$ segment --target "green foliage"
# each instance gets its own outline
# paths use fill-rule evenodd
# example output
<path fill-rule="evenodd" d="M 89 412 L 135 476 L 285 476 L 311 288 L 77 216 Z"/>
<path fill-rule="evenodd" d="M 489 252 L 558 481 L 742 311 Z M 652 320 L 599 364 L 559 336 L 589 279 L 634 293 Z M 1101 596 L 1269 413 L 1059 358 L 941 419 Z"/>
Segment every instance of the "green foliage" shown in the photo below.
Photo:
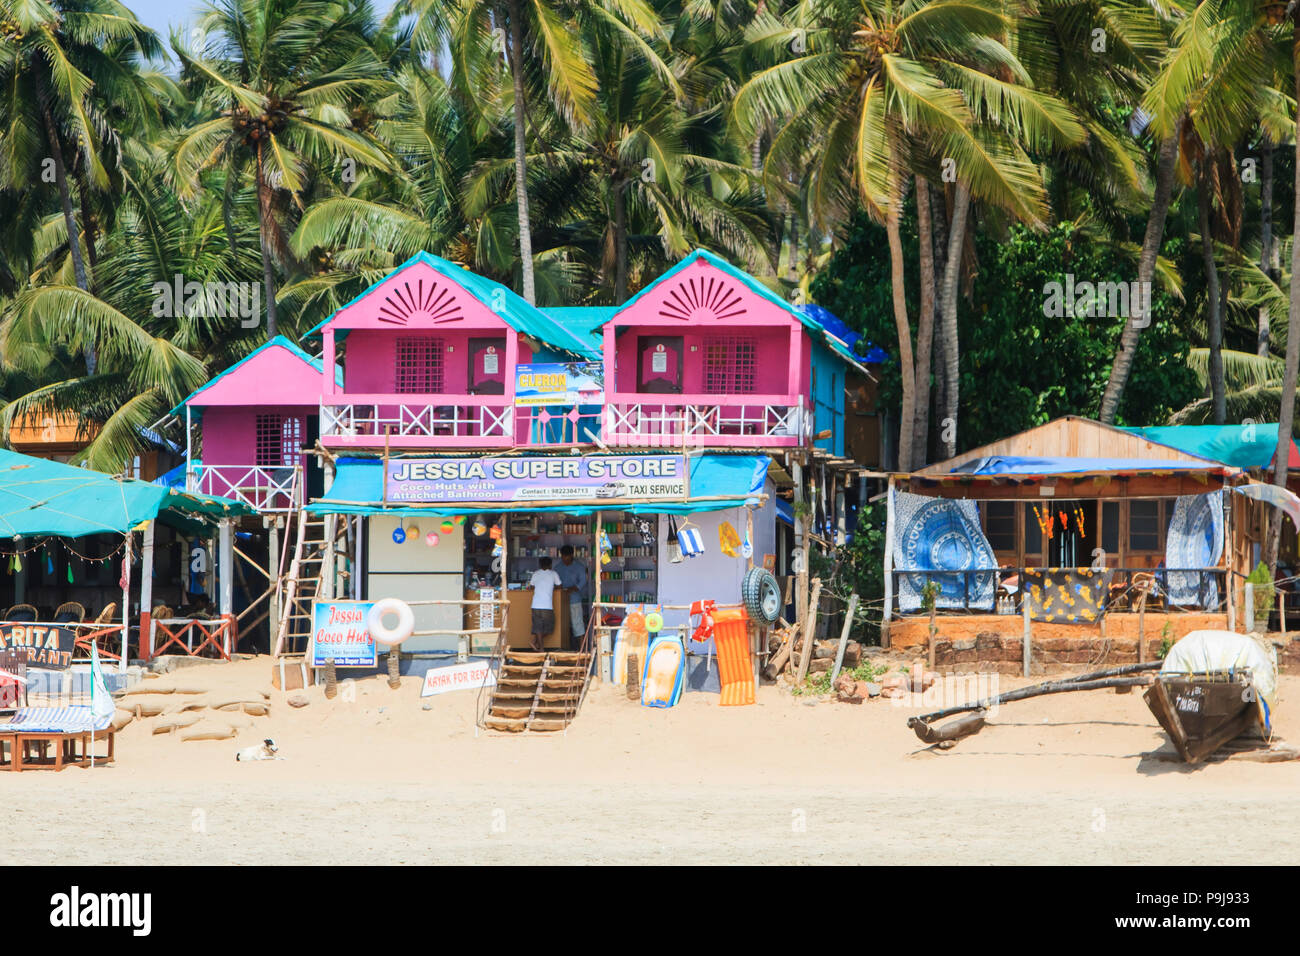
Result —
<path fill-rule="evenodd" d="M 1064 222 L 1042 233 L 1014 225 L 1004 236 L 981 232 L 975 241 L 979 266 L 970 299 L 960 299 L 961 398 L 959 448 L 973 447 L 1068 414 L 1095 417 L 1123 325 L 1124 318 L 1050 317 L 1044 311 L 1046 283 L 1064 282 L 1071 273 L 1077 282 L 1128 281 L 1134 266 L 1113 250 Z M 889 353 L 897 355 L 897 341 L 889 294 L 888 261 L 880 252 L 885 242 L 884 230 L 860 216 L 854 220 L 845 243 L 811 285 L 814 298 Z M 1191 345 L 1185 328 L 1189 318 L 1170 294 L 1157 290 L 1152 296 L 1152 322 L 1139 339 L 1138 355 L 1119 415 L 1123 423 L 1159 424 L 1201 393 L 1195 373 L 1186 364 Z M 897 363 L 889 363 L 883 370 L 879 401 L 896 410 L 902 392 Z M 909 303 L 916 303 L 915 275 L 909 272 Z M 905 243 L 915 243 L 914 237 L 905 233 Z"/>
<path fill-rule="evenodd" d="M 1246 578 L 1246 583 L 1253 585 L 1254 608 L 1257 622 L 1262 618 L 1266 621 L 1268 616 L 1271 612 L 1276 593 L 1273 577 L 1267 566 L 1261 560 Z"/>
<path fill-rule="evenodd" d="M 829 693 L 833 690 L 830 671 L 808 676 L 802 686 L 791 687 L 791 693 L 795 696 L 821 696 Z M 851 675 L 855 681 L 874 682 L 888 671 L 888 665 L 876 665 L 869 661 L 864 661 L 856 667 L 843 669 L 841 673 Z"/>

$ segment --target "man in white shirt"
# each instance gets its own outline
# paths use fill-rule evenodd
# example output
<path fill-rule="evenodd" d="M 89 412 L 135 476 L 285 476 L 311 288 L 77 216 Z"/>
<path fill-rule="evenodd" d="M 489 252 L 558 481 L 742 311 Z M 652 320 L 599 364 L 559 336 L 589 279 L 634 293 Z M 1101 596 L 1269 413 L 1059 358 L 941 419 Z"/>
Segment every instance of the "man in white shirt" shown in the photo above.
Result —
<path fill-rule="evenodd" d="M 530 580 L 530 587 L 533 591 L 531 606 L 531 632 L 532 646 L 535 651 L 543 651 L 543 641 L 554 630 L 555 622 L 553 599 L 555 588 L 561 586 L 561 579 L 552 568 L 551 557 L 540 557 L 539 562 L 539 569 L 534 572 Z"/>

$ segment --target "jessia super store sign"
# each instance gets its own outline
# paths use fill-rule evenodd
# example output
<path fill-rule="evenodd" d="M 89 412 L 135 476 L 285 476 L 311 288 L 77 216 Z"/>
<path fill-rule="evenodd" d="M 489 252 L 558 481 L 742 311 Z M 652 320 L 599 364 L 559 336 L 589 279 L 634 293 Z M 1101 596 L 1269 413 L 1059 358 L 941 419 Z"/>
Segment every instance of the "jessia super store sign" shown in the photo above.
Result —
<path fill-rule="evenodd" d="M 428 458 L 392 460 L 387 465 L 384 498 L 386 502 L 488 502 L 585 501 L 618 503 L 684 499 L 686 493 L 685 462 L 683 455 L 648 455 L 626 456 L 609 455 L 582 457 L 540 457 Z"/>

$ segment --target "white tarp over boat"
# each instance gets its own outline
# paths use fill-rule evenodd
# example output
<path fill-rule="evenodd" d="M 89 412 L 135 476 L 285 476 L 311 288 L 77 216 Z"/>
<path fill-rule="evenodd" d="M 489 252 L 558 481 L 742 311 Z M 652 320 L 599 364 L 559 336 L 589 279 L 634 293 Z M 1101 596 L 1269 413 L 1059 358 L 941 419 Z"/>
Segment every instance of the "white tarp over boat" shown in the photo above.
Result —
<path fill-rule="evenodd" d="M 1161 674 L 1178 673 L 1202 673 L 1212 671 L 1237 671 L 1250 668 L 1256 692 L 1272 707 L 1277 685 L 1277 669 L 1276 652 L 1272 645 L 1248 635 L 1222 630 L 1196 630 L 1189 633 L 1174 644 L 1164 659 L 1161 669 Z"/>

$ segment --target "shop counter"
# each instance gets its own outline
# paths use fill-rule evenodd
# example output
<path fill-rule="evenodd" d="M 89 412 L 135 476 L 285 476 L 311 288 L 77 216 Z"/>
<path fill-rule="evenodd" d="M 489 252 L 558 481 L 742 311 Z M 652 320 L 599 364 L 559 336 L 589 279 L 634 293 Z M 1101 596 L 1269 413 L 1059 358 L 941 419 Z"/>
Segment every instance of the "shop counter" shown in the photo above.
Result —
<path fill-rule="evenodd" d="M 530 589 L 512 589 L 507 592 L 509 611 L 507 622 L 508 645 L 513 648 L 528 648 L 531 644 L 531 605 L 534 592 Z M 570 644 L 569 589 L 555 588 L 552 601 L 555 605 L 555 626 L 551 634 L 544 639 L 543 648 L 556 649 L 567 649 Z"/>

